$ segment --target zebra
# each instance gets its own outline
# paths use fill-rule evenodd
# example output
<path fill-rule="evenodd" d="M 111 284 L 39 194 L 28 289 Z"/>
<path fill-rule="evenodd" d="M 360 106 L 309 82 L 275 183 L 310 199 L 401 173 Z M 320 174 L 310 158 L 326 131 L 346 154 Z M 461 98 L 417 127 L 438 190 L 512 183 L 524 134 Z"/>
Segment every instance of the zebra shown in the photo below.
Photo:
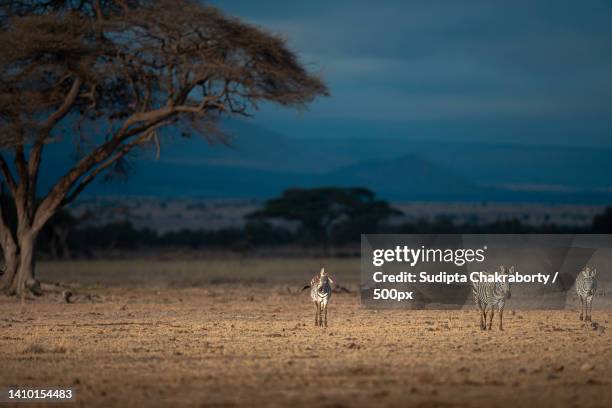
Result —
<path fill-rule="evenodd" d="M 479 308 L 480 312 L 480 326 L 482 330 L 487 330 L 487 314 L 489 309 L 491 313 L 489 323 L 488 330 L 491 330 L 495 306 L 500 313 L 499 324 L 499 330 L 503 330 L 503 312 L 506 300 L 511 297 L 509 282 L 507 280 L 507 276 L 515 272 L 514 266 L 511 266 L 508 271 L 503 265 L 499 267 L 501 275 L 506 276 L 503 282 L 472 282 L 472 292 L 475 302 Z"/>
<path fill-rule="evenodd" d="M 332 293 L 332 289 L 331 284 L 335 284 L 334 280 L 327 274 L 324 267 L 322 267 L 319 273 L 313 277 L 309 285 L 306 285 L 302 290 L 309 288 L 311 289 L 311 298 L 314 303 L 316 309 L 315 316 L 315 326 L 323 326 L 327 327 L 327 309 Z"/>
<path fill-rule="evenodd" d="M 597 269 L 586 266 L 577 276 L 575 285 L 577 294 L 581 301 L 581 308 L 580 321 L 591 322 L 592 300 L 597 290 Z"/>

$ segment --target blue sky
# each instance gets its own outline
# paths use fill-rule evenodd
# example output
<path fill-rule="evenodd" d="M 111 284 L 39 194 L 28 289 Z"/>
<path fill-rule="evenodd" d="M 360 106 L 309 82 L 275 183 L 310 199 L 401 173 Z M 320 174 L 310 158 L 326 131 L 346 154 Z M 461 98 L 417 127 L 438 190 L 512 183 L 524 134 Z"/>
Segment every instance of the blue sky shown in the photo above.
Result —
<path fill-rule="evenodd" d="M 258 114 L 257 123 L 289 135 L 306 137 L 310 135 L 344 137 L 357 135 L 377 137 L 392 136 L 440 140 L 612 146 L 612 2 L 598 1 L 573 2 L 551 1 L 528 2 L 464 1 L 383 1 L 379 4 L 369 1 L 217 1 L 211 2 L 227 13 L 264 27 L 287 38 L 288 43 L 311 70 L 320 74 L 330 87 L 333 96 L 314 102 L 306 113 L 266 107 Z"/>

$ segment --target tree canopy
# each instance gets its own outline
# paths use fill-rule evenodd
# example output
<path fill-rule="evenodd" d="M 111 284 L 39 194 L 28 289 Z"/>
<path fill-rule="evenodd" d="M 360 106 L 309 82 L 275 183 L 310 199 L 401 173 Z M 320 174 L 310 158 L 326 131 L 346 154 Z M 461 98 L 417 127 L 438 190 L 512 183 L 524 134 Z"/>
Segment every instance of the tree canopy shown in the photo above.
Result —
<path fill-rule="evenodd" d="M 221 137 L 217 129 L 217 121 L 223 114 L 252 115 L 263 101 L 299 108 L 328 91 L 321 79 L 307 71 L 281 38 L 262 29 L 224 15 L 216 8 L 187 0 L 64 0 L 7 1 L 0 7 L 0 169 L 16 206 L 19 222 L 17 236 L 12 236 L 4 218 L 0 216 L 0 239 L 6 258 L 16 258 L 15 265 L 32 265 L 29 252 L 40 229 L 61 206 L 70 203 L 102 172 L 113 170 L 122 172 L 133 150 L 148 147 L 159 150 L 163 142 L 161 130 L 168 127 L 180 129 L 184 135 L 200 135 L 215 141 Z M 64 140 L 73 140 L 80 158 L 40 199 L 36 201 L 38 176 L 45 145 Z M 8 284 L 15 274 L 5 273 L 0 288 Z"/>
<path fill-rule="evenodd" d="M 298 221 L 306 233 L 310 234 L 313 239 L 318 240 L 326 252 L 328 245 L 331 228 L 345 220 L 345 226 L 362 225 L 367 222 L 370 231 L 382 221 L 394 215 L 401 215 L 400 211 L 393 209 L 387 202 L 375 199 L 375 194 L 366 188 L 346 188 L 324 187 L 320 188 L 303 189 L 299 188 L 286 190 L 280 197 L 267 201 L 262 209 L 248 215 L 248 219 L 277 218 L 292 221 Z"/>

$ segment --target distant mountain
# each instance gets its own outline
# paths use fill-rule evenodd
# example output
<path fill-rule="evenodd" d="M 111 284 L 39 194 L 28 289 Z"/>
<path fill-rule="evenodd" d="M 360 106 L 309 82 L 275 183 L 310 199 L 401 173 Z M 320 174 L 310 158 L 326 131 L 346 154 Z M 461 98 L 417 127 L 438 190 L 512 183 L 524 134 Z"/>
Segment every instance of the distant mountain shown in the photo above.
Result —
<path fill-rule="evenodd" d="M 89 195 L 136 195 L 158 197 L 262 198 L 275 196 L 288 187 L 337 186 L 363 186 L 371 189 L 383 198 L 395 200 L 486 201 L 564 202 L 603 203 L 612 202 L 612 160 L 612 150 L 588 148 L 421 141 L 408 138 L 379 136 L 350 138 L 316 135 L 306 138 L 292 138 L 242 120 L 232 120 L 223 125 L 230 138 L 228 144 L 211 144 L 200 138 L 189 140 L 176 136 L 165 139 L 160 160 L 153 160 L 149 154 L 137 161 L 133 173 L 125 182 L 95 183 L 85 193 Z M 50 165 L 40 177 L 44 189 L 70 165 L 64 149 L 56 146 L 45 159 L 45 164 Z"/>
<path fill-rule="evenodd" d="M 562 191 L 603 190 L 612 189 L 612 160 L 612 149 L 587 147 L 547 146 L 535 146 L 487 143 L 466 143 L 414 140 L 408 137 L 403 138 L 395 137 L 374 137 L 366 139 L 340 139 L 326 138 L 300 139 L 297 143 L 303 152 L 311 148 L 328 157 L 335 157 L 330 152 L 339 152 L 340 165 L 346 165 L 349 157 L 355 162 L 367 160 L 386 160 L 408 154 L 413 154 L 463 176 L 475 184 L 492 187 L 517 189 L 524 186 L 526 190 L 558 190 Z"/>
<path fill-rule="evenodd" d="M 348 187 L 361 186 L 369 188 L 384 197 L 398 199 L 441 198 L 467 196 L 483 190 L 464 179 L 439 166 L 412 155 L 388 161 L 372 161 L 346 166 L 324 174 L 276 171 L 239 166 L 223 166 L 170 163 L 150 163 L 145 174 L 137 172 L 124 183 L 115 183 L 96 186 L 96 193 L 104 195 L 127 194 L 146 196 L 179 197 L 192 196 L 214 198 L 262 198 L 276 196 L 288 187 L 342 186 Z"/>
<path fill-rule="evenodd" d="M 163 152 L 159 162 L 186 165 L 204 165 L 246 167 L 253 169 L 283 171 L 304 171 L 311 172 L 313 168 L 314 158 L 309 155 L 312 150 L 303 151 L 303 145 L 283 135 L 243 120 L 234 120 L 224 122 L 222 126 L 223 135 L 226 139 L 224 143 L 217 142 L 209 143 L 200 137 L 195 137 L 188 139 L 174 137 L 168 142 L 164 143 Z"/>
<path fill-rule="evenodd" d="M 484 190 L 461 176 L 456 174 L 444 167 L 433 163 L 415 155 L 411 154 L 394 159 L 365 161 L 342 167 L 332 171 L 322 177 L 321 181 L 325 180 L 329 184 L 341 186 L 365 186 L 377 192 L 383 196 L 398 199 L 438 198 L 443 199 L 450 197 L 468 197 Z"/>
<path fill-rule="evenodd" d="M 517 145 L 509 144 L 446 142 L 422 140 L 416 140 L 408 135 L 401 137 L 374 134 L 370 137 L 342 138 L 331 135 L 314 134 L 310 137 L 291 138 L 242 120 L 237 120 L 226 123 L 227 133 L 234 136 L 229 148 L 221 145 L 209 146 L 201 142 L 194 145 L 192 141 L 182 142 L 173 146 L 161 160 L 196 162 L 202 164 L 243 166 L 252 168 L 322 174 L 349 165 L 380 160 L 386 161 L 408 155 L 414 155 L 445 168 L 478 185 L 512 190 L 574 192 L 585 190 L 612 190 L 612 160 L 612 149 L 585 147 Z"/>

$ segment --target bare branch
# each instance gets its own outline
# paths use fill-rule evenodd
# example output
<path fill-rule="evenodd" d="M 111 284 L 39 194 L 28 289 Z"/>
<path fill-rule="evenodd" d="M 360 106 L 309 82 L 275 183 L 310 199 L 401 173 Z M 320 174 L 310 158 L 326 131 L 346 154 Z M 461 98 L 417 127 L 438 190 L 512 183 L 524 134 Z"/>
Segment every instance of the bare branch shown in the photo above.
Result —
<path fill-rule="evenodd" d="M 74 201 L 83 190 L 103 171 L 122 158 L 134 148 L 139 145 L 148 140 L 151 136 L 149 131 L 130 143 L 123 146 L 112 156 L 97 167 L 90 173 L 82 179 L 70 194 L 68 194 L 61 204 L 62 206 L 67 205 Z"/>
<path fill-rule="evenodd" d="M 3 249 L 7 249 L 8 246 L 15 246 L 12 232 L 6 218 L 7 216 L 5 206 L 6 203 L 4 193 L 4 183 L 0 183 L 0 242 Z"/>
<path fill-rule="evenodd" d="M 72 85 L 63 102 L 56 111 L 53 112 L 42 124 L 40 132 L 32 148 L 28 164 L 28 176 L 30 180 L 30 194 L 33 200 L 36 193 L 36 188 L 42 152 L 44 147 L 45 141 L 49 136 L 51 129 L 61 120 L 66 116 L 73 106 L 78 95 L 82 82 L 81 77 L 76 77 Z"/>
<path fill-rule="evenodd" d="M 0 152 L 0 170 L 2 173 L 12 194 L 14 197 L 17 186 L 9 167 L 3 155 Z"/>
<path fill-rule="evenodd" d="M 0 166 L 19 201 L 18 209 L 27 216 L 27 224 L 38 230 L 61 205 L 72 201 L 94 179 L 133 149 L 149 141 L 154 142 L 159 155 L 160 140 L 154 130 L 175 122 L 195 133 L 217 138 L 214 125 L 219 114 L 248 115 L 263 100 L 287 106 L 301 107 L 318 96 L 328 94 L 325 84 L 301 65 L 296 55 L 286 47 L 284 40 L 259 28 L 225 16 L 215 8 L 188 0 L 89 0 L 73 2 L 49 2 L 49 6 L 23 7 L 0 33 L 0 52 L 2 56 L 0 83 L 0 107 L 6 147 L 13 150 L 19 183 L 11 177 L 9 165 Z M 34 207 L 37 179 L 44 147 L 61 124 L 73 125 L 78 132 L 75 142 L 78 150 L 89 152 L 58 180 L 36 208 Z M 73 121 L 67 120 L 71 112 L 79 116 Z"/>
<path fill-rule="evenodd" d="M 47 132 L 69 112 L 75 101 L 78 95 L 82 82 L 81 77 L 76 77 L 72 85 L 63 102 L 58 109 L 54 112 L 42 123 L 41 127 L 43 130 L 43 132 Z"/>
<path fill-rule="evenodd" d="M 89 171 L 112 156 L 114 152 L 122 153 L 127 148 L 125 152 L 118 157 L 113 162 L 121 158 L 130 150 L 149 138 L 155 130 L 166 125 L 172 121 L 165 116 L 160 116 L 154 121 L 128 131 L 124 130 L 125 126 L 111 139 L 97 148 L 88 155 L 80 160 L 77 164 L 54 185 L 51 190 L 38 206 L 33 223 L 33 228 L 37 230 L 43 226 L 46 221 L 50 218 L 59 205 L 64 204 L 67 196 L 79 179 Z M 97 174 L 109 166 L 105 166 L 99 171 L 93 170 L 96 174 L 87 181 L 79 191 L 79 194 L 86 185 L 90 183 Z M 135 136 L 137 136 L 133 141 L 128 144 L 121 143 Z M 77 193 L 71 201 L 76 197 Z"/>

